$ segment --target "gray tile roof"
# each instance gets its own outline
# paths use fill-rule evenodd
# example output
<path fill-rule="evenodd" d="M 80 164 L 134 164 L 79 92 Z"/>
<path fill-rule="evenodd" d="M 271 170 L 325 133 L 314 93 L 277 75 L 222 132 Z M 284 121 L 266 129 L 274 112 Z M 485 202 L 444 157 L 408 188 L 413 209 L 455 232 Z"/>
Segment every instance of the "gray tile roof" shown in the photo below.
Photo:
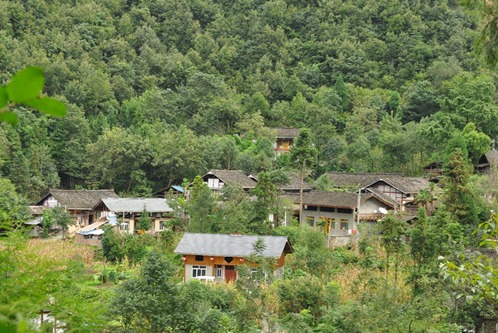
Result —
<path fill-rule="evenodd" d="M 289 184 L 281 186 L 280 189 L 284 191 L 300 191 L 301 185 L 301 180 L 297 172 L 290 172 L 289 175 L 291 180 Z M 309 182 L 304 181 L 303 186 L 303 191 L 311 191 L 314 187 L 308 183 Z"/>
<path fill-rule="evenodd" d="M 420 177 L 405 177 L 400 173 L 357 173 L 335 172 L 326 172 L 335 187 L 352 187 L 357 189 L 360 188 L 374 185 L 378 181 L 382 180 L 403 192 L 408 193 L 417 193 L 422 189 L 428 188 L 429 184 L 428 180 Z"/>
<path fill-rule="evenodd" d="M 90 210 L 103 198 L 113 197 L 114 198 L 119 198 L 113 189 L 99 190 L 89 190 L 85 189 L 81 190 L 68 190 L 50 189 L 49 193 L 48 193 L 35 204 L 38 205 L 42 205 L 44 200 L 48 198 L 51 195 L 64 207 L 68 209 L 73 209 Z"/>
<path fill-rule="evenodd" d="M 490 166 L 494 167 L 498 166 L 498 150 L 492 150 L 485 154 L 486 158 L 487 159 Z"/>
<path fill-rule="evenodd" d="M 282 189 L 280 190 L 293 192 L 294 191 L 300 191 L 301 181 L 297 172 L 289 172 L 290 182 L 289 184 L 284 185 L 279 188 Z M 303 191 L 310 191 L 315 188 L 311 185 L 308 182 L 304 181 L 303 186 Z M 257 181 L 258 179 L 258 174 L 252 174 L 248 176 L 251 177 Z"/>
<path fill-rule="evenodd" d="M 185 233 L 183 237 L 174 252 L 181 254 L 213 256 L 234 257 L 241 257 L 248 256 L 255 252 L 253 247 L 258 238 L 262 238 L 266 244 L 266 248 L 263 254 L 266 257 L 274 257 L 279 258 L 284 250 L 288 253 L 293 253 L 291 245 L 287 237 L 283 236 L 262 236 L 240 235 L 213 234 L 191 233 Z"/>
<path fill-rule="evenodd" d="M 379 179 L 383 178 L 392 177 L 403 177 L 402 173 L 359 173 L 337 172 L 327 172 L 327 174 L 332 183 L 336 187 L 353 187 L 357 188 L 364 187 L 374 182 Z"/>
<path fill-rule="evenodd" d="M 355 208 L 357 204 L 358 200 L 358 194 L 349 192 L 335 192 L 315 191 L 310 192 L 303 194 L 303 205 L 319 206 L 323 206 L 345 208 Z M 361 196 L 361 202 L 373 197 L 373 194 L 367 193 L 369 194 L 363 193 Z M 295 203 L 299 203 L 301 198 L 297 197 Z"/>
<path fill-rule="evenodd" d="M 272 130 L 276 130 L 277 132 L 277 139 L 295 139 L 299 135 L 300 129 L 301 128 L 269 128 Z"/>
<path fill-rule="evenodd" d="M 382 179 L 382 180 L 405 193 L 418 193 L 420 190 L 429 188 L 429 182 L 427 179 L 419 177 L 387 177 Z"/>
<path fill-rule="evenodd" d="M 103 198 L 101 202 L 103 202 L 108 209 L 112 212 L 117 212 L 138 213 L 143 211 L 144 207 L 146 208 L 147 212 L 152 213 L 156 213 L 171 212 L 173 211 L 166 202 L 166 200 L 162 198 Z"/>
<path fill-rule="evenodd" d="M 256 181 L 252 179 L 246 175 L 240 170 L 211 170 L 201 178 L 205 179 L 207 176 L 211 174 L 215 176 L 221 180 L 225 183 L 228 182 L 242 186 L 243 189 L 250 189 L 255 187 Z"/>

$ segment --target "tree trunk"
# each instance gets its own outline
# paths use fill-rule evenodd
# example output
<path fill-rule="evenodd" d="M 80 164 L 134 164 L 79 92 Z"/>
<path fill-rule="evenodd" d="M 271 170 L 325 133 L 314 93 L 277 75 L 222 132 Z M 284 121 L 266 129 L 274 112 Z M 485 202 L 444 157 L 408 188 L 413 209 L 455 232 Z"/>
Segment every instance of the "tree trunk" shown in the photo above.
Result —
<path fill-rule="evenodd" d="M 301 169 L 301 177 L 300 196 L 300 204 L 299 217 L 301 226 L 305 227 L 305 221 L 303 221 L 302 211 L 303 209 L 303 193 L 304 175 L 304 168 L 305 164 L 304 160 Z"/>

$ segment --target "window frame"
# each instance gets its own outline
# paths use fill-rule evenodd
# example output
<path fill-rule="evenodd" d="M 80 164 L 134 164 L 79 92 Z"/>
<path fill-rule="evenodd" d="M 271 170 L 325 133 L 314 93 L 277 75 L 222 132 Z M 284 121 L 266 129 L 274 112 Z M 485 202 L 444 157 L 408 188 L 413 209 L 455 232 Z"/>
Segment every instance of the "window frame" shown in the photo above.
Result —
<path fill-rule="evenodd" d="M 192 276 L 193 278 L 200 277 L 206 277 L 207 275 L 207 266 L 203 265 L 193 265 L 192 268 Z M 203 272 L 203 275 L 199 275 L 202 274 Z M 201 274 L 198 274 L 199 273 Z"/>
<path fill-rule="evenodd" d="M 223 265 L 216 265 L 215 270 L 215 277 L 217 278 L 221 278 L 222 280 L 223 276 Z"/>
<path fill-rule="evenodd" d="M 349 219 L 340 219 L 340 230 L 344 229 L 343 228 L 343 226 L 345 226 L 345 230 L 349 230 Z"/>
<path fill-rule="evenodd" d="M 315 223 L 315 217 L 313 216 L 306 216 L 306 225 L 308 225 L 312 227 L 314 227 Z M 312 221 L 312 223 L 311 225 L 309 221 Z"/>

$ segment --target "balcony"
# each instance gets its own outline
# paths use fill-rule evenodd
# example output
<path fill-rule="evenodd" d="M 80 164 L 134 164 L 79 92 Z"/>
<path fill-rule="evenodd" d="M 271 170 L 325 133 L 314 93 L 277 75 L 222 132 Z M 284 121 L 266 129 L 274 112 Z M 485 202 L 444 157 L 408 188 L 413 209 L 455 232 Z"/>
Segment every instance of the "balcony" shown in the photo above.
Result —
<path fill-rule="evenodd" d="M 382 219 L 382 214 L 380 213 L 359 213 L 360 221 L 376 221 Z M 357 215 L 356 214 L 355 219 L 357 219 Z"/>

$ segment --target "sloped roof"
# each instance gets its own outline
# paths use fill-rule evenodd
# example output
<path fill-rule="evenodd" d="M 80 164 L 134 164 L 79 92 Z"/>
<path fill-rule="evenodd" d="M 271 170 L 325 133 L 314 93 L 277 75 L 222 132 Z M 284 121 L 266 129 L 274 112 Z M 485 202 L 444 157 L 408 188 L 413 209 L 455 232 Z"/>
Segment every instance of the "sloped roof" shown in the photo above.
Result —
<path fill-rule="evenodd" d="M 300 191 L 301 185 L 301 180 L 297 173 L 295 172 L 291 172 L 290 171 L 289 176 L 291 180 L 289 184 L 281 186 L 280 188 L 284 191 Z M 306 191 L 311 191 L 314 187 L 308 183 L 309 182 L 304 181 L 303 186 L 303 190 Z"/>
<path fill-rule="evenodd" d="M 173 212 L 173 211 L 166 202 L 166 199 L 160 198 L 104 198 L 95 205 L 95 209 L 101 202 L 112 212 L 117 212 L 138 213 L 143 211 L 145 206 L 145 208 L 148 213 L 154 213 Z"/>
<path fill-rule="evenodd" d="M 105 221 L 103 221 L 95 222 L 91 224 L 80 229 L 77 233 L 86 233 L 93 230 L 97 229 L 108 222 L 107 220 Z"/>
<path fill-rule="evenodd" d="M 494 166 L 498 166 L 498 150 L 492 150 L 485 154 L 486 158 L 488 161 L 489 165 L 493 167 Z"/>
<path fill-rule="evenodd" d="M 409 193 L 417 193 L 422 189 L 429 188 L 429 183 L 427 179 L 419 177 L 405 177 L 400 173 L 357 173 L 335 172 L 326 172 L 334 186 L 339 187 L 349 187 L 358 188 L 369 187 L 380 181 L 384 181 L 402 192 Z"/>
<path fill-rule="evenodd" d="M 181 254 L 213 256 L 221 256 L 242 257 L 251 255 L 254 251 L 254 245 L 259 238 L 262 238 L 267 248 L 263 252 L 264 257 L 272 257 L 279 258 L 284 250 L 287 253 L 292 253 L 293 249 L 287 237 L 283 236 L 263 236 L 241 235 L 212 234 L 194 233 L 185 233 L 183 237 L 174 252 Z"/>
<path fill-rule="evenodd" d="M 378 198 L 383 201 L 392 206 L 395 207 L 399 206 L 399 203 L 397 202 L 392 198 L 388 195 L 385 194 L 379 190 L 375 188 L 366 188 L 366 190 L 373 194 Z"/>
<path fill-rule="evenodd" d="M 277 132 L 277 139 L 292 139 L 297 138 L 298 134 L 299 136 L 300 128 L 269 128 L 272 130 L 276 130 Z"/>
<path fill-rule="evenodd" d="M 280 187 L 281 190 L 286 191 L 300 191 L 301 181 L 301 180 L 296 172 L 289 172 L 290 182 L 289 184 L 284 185 Z M 303 190 L 306 191 L 310 191 L 315 187 L 311 185 L 308 182 L 304 181 L 303 186 Z M 257 181 L 258 179 L 258 175 L 256 174 L 249 174 L 250 179 L 251 177 Z"/>
<path fill-rule="evenodd" d="M 350 192 L 337 192 L 315 191 L 303 193 L 303 204 L 307 205 L 316 206 L 338 207 L 341 208 L 355 208 L 357 204 L 358 200 L 358 194 Z M 363 202 L 374 196 L 373 194 L 369 193 L 363 193 L 360 200 Z M 300 199 L 298 197 L 295 203 L 299 203 Z"/>
<path fill-rule="evenodd" d="M 403 177 L 402 173 L 359 173 L 337 172 L 326 172 L 333 185 L 337 187 L 352 187 L 359 188 L 364 187 L 382 178 Z"/>
<path fill-rule="evenodd" d="M 427 179 L 419 177 L 393 177 L 389 178 L 383 179 L 388 183 L 406 193 L 417 193 L 423 189 L 429 188 L 429 182 Z"/>
<path fill-rule="evenodd" d="M 256 184 L 256 181 L 247 176 L 240 170 L 211 170 L 202 177 L 203 179 L 209 175 L 213 175 L 221 180 L 225 183 L 228 182 L 240 185 L 242 188 L 247 189 L 254 188 Z"/>
<path fill-rule="evenodd" d="M 67 209 L 73 209 L 90 210 L 103 198 L 119 198 L 113 189 L 95 190 L 89 190 L 85 189 L 81 190 L 68 190 L 50 189 L 49 193 L 48 193 L 35 204 L 38 205 L 42 205 L 44 200 L 45 200 L 51 195 L 64 207 Z"/>

